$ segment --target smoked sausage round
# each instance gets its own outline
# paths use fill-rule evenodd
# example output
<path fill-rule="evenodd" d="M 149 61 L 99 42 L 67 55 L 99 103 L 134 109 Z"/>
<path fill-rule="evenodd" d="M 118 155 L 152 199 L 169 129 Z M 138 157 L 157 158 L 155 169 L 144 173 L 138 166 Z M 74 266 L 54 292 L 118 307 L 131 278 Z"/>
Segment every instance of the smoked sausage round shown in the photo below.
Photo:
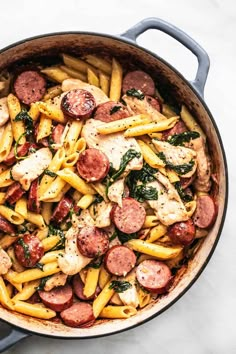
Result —
<path fill-rule="evenodd" d="M 37 236 L 28 234 L 26 234 L 18 240 L 15 244 L 14 248 L 16 256 L 18 260 L 22 266 L 31 268 L 35 266 L 37 262 L 41 259 L 44 253 L 44 249 L 42 244 Z"/>
<path fill-rule="evenodd" d="M 124 276 L 128 273 L 135 267 L 136 261 L 136 257 L 133 251 L 127 247 L 125 246 L 120 245 L 116 245 L 109 249 L 110 250 L 106 253 L 105 260 L 104 260 L 106 268 L 111 274 L 119 276 Z"/>
<path fill-rule="evenodd" d="M 81 89 L 75 89 L 68 92 L 67 92 L 65 96 L 63 96 L 61 103 L 61 108 L 65 115 L 75 119 L 82 119 L 89 118 L 92 114 L 93 111 L 96 106 L 95 99 L 93 95 L 89 92 L 85 90 Z"/>

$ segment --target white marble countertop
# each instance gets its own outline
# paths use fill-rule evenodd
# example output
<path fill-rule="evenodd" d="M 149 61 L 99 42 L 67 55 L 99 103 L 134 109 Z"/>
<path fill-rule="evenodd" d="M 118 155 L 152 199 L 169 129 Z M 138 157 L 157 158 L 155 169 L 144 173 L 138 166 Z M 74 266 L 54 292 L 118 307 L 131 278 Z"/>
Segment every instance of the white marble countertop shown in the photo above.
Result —
<path fill-rule="evenodd" d="M 78 341 L 67 341 L 33 336 L 24 340 L 5 353 L 12 354 L 43 354 L 82 353 L 99 354 L 138 353 L 147 354 L 156 352 L 164 354 L 180 353 L 203 354 L 236 354 L 235 324 L 236 312 L 236 267 L 235 256 L 236 252 L 235 227 L 232 221 L 236 214 L 236 152 L 236 142 L 234 130 L 236 126 L 236 100 L 235 91 L 236 75 L 235 66 L 236 48 L 235 44 L 236 22 L 236 4 L 234 0 L 201 0 L 197 1 L 145 0 L 126 1 L 122 0 L 79 1 L 74 0 L 58 1 L 2 0 L 0 15 L 0 48 L 19 40 L 38 34 L 69 30 L 81 30 L 115 34 L 120 34 L 143 18 L 155 16 L 170 22 L 184 30 L 205 48 L 211 58 L 211 67 L 205 91 L 205 99 L 216 121 L 221 133 L 228 159 L 230 182 L 229 204 L 227 217 L 220 241 L 213 256 L 204 272 L 191 289 L 173 306 L 160 316 L 139 327 L 123 333 L 99 339 Z M 196 61 L 189 52 L 164 35 L 152 30 L 140 37 L 139 43 L 157 53 L 171 63 L 189 79 L 195 77 Z M 2 329 L 0 324 L 0 334 Z"/>

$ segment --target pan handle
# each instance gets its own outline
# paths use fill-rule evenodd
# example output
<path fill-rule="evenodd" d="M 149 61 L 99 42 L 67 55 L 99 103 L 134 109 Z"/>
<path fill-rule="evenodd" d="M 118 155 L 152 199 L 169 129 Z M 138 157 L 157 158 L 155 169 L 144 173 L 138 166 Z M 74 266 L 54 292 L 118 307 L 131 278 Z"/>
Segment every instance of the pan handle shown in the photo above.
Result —
<path fill-rule="evenodd" d="M 194 40 L 184 32 L 178 28 L 171 24 L 161 19 L 152 17 L 143 20 L 136 24 L 121 35 L 121 36 L 129 39 L 135 42 L 138 36 L 143 33 L 150 29 L 156 29 L 161 31 L 167 34 L 175 39 L 186 47 L 197 57 L 198 63 L 198 67 L 195 79 L 190 83 L 203 98 L 204 94 L 204 87 L 207 79 L 210 63 L 209 57 L 205 50 Z"/>
<path fill-rule="evenodd" d="M 0 339 L 0 353 L 2 353 L 9 348 L 19 341 L 26 337 L 30 335 L 30 334 L 23 332 L 17 330 L 13 328 L 11 328 L 9 334 L 2 339 Z"/>

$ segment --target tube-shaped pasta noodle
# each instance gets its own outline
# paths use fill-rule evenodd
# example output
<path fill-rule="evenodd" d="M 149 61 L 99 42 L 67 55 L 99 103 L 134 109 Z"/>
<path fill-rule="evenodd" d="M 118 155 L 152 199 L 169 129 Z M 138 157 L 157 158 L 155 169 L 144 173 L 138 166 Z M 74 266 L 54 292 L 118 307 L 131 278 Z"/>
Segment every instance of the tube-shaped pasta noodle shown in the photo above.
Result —
<path fill-rule="evenodd" d="M 65 157 L 64 161 L 62 165 L 62 167 L 66 168 L 71 167 L 73 167 L 77 162 L 79 157 L 79 153 L 75 152 Z"/>
<path fill-rule="evenodd" d="M 134 127 L 133 127 L 127 130 L 124 134 L 125 137 L 129 137 L 138 136 L 155 132 L 157 132 L 169 129 L 173 127 L 177 122 L 179 119 L 179 117 L 177 116 L 172 118 L 161 120 L 163 121 L 155 122 Z"/>
<path fill-rule="evenodd" d="M 116 319 L 114 318 L 121 319 L 128 318 L 137 314 L 137 309 L 131 306 L 115 306 L 109 305 L 105 307 L 104 307 L 100 314 L 99 313 L 99 317 L 104 318 L 105 318 Z"/>
<path fill-rule="evenodd" d="M 64 251 L 62 250 L 57 250 L 55 251 L 47 252 L 40 260 L 39 262 L 43 264 L 51 263 L 57 261 L 58 258 L 63 256 L 64 255 Z"/>
<path fill-rule="evenodd" d="M 41 229 L 46 227 L 44 220 L 41 214 L 39 214 L 32 212 L 28 211 L 27 214 L 26 220 L 34 224 L 35 225 L 37 225 L 40 229 L 41 227 Z"/>
<path fill-rule="evenodd" d="M 139 239 L 133 239 L 127 242 L 127 246 L 136 251 L 153 256 L 161 260 L 165 260 L 170 259 L 175 257 L 182 251 L 183 247 L 179 246 L 167 247 L 157 244 L 150 243 Z"/>
<path fill-rule="evenodd" d="M 15 141 L 18 141 L 21 135 L 22 137 L 20 141 L 21 145 L 22 144 L 26 142 L 25 136 L 22 136 L 22 135 L 25 131 L 25 129 L 23 121 L 15 121 L 16 116 L 21 112 L 21 107 L 20 102 L 17 97 L 10 93 L 7 97 L 7 101 L 9 113 L 11 121 L 12 127 L 13 136 Z"/>
<path fill-rule="evenodd" d="M 98 57 L 94 55 L 87 55 L 85 58 L 86 62 L 87 62 L 95 67 L 108 74 L 111 74 L 112 70 L 112 66 L 110 62 L 102 58 Z"/>
<path fill-rule="evenodd" d="M 102 264 L 99 275 L 99 282 L 98 280 L 99 286 L 102 290 L 109 281 L 110 281 L 111 277 L 110 273 L 108 273 L 108 272 Z"/>
<path fill-rule="evenodd" d="M 58 176 L 69 184 L 78 191 L 83 194 L 96 194 L 95 190 L 81 178 L 70 169 L 69 168 L 65 168 L 65 169 L 58 171 L 57 174 Z"/>
<path fill-rule="evenodd" d="M 106 189 L 105 185 L 104 185 L 100 182 L 96 182 L 91 184 L 97 193 L 102 196 L 106 203 L 107 201 L 108 203 L 108 199 L 106 193 Z"/>
<path fill-rule="evenodd" d="M 178 182 L 180 179 L 178 175 L 175 171 L 168 168 L 166 168 L 166 174 L 172 184 L 173 183 Z"/>
<path fill-rule="evenodd" d="M 110 91 L 110 98 L 111 100 L 116 102 L 120 100 L 122 84 L 122 80 L 123 72 L 122 67 L 118 61 L 114 58 L 112 60 L 112 70 L 111 74 Z"/>
<path fill-rule="evenodd" d="M 55 178 L 46 190 L 41 196 L 39 190 L 39 200 L 42 201 L 49 201 L 54 198 L 57 197 L 60 192 L 64 188 L 67 183 L 59 176 Z"/>
<path fill-rule="evenodd" d="M 67 73 L 59 68 L 60 67 L 55 66 L 54 67 L 50 67 L 42 69 L 41 72 L 46 75 L 46 76 L 54 81 L 61 83 L 65 80 L 71 78 Z"/>
<path fill-rule="evenodd" d="M 0 174 L 1 174 L 5 171 L 7 170 L 7 166 L 5 164 L 1 163 L 0 164 Z"/>
<path fill-rule="evenodd" d="M 158 224 L 158 220 L 156 216 L 157 215 L 147 215 L 145 219 L 145 221 L 142 227 L 144 229 L 153 227 L 157 225 Z"/>
<path fill-rule="evenodd" d="M 89 84 L 97 87 L 100 87 L 99 78 L 94 70 L 93 70 L 89 68 L 87 70 L 87 74 L 88 82 Z"/>
<path fill-rule="evenodd" d="M 115 292 L 114 289 L 112 289 L 110 288 L 111 282 L 110 280 L 104 287 L 95 300 L 94 299 L 93 306 L 93 310 L 95 318 L 97 318 L 103 309 L 107 304 L 110 300 L 112 296 L 113 296 Z"/>
<path fill-rule="evenodd" d="M 21 215 L 17 213 L 13 210 L 3 205 L 0 205 L 0 215 L 1 215 L 7 219 L 7 220 L 16 225 L 20 225 L 21 224 L 24 222 L 24 219 Z"/>
<path fill-rule="evenodd" d="M 78 121 L 74 120 L 71 124 L 65 138 L 64 145 L 65 152 L 67 156 L 76 151 L 74 148 L 77 141 L 79 137 L 83 124 L 81 121 Z M 86 147 L 86 143 L 84 139 L 84 141 Z"/>
<path fill-rule="evenodd" d="M 97 128 L 97 131 L 101 134 L 108 135 L 106 134 L 111 134 L 117 132 L 123 131 L 132 127 L 136 127 L 137 126 L 142 125 L 145 123 L 149 123 L 150 119 L 147 115 L 143 114 L 133 116 L 114 121 L 106 123 L 105 123 Z"/>
<path fill-rule="evenodd" d="M 146 306 L 146 305 L 150 303 L 151 299 L 151 294 L 148 292 L 139 287 L 138 286 L 137 294 L 138 292 L 139 306 L 141 308 L 142 308 Z"/>
<path fill-rule="evenodd" d="M 14 183 L 13 179 L 11 177 L 11 171 L 12 170 L 8 169 L 4 171 L 0 174 L 0 184 L 2 188 L 5 187 L 9 186 Z M 1 157 L 1 152 L 0 155 Z"/>
<path fill-rule="evenodd" d="M 12 284 L 8 283 L 6 286 L 6 287 L 8 294 L 8 295 L 11 300 L 12 297 L 14 288 Z"/>
<path fill-rule="evenodd" d="M 16 301 L 20 300 L 24 300 L 24 301 L 29 299 L 36 291 L 36 289 L 39 285 L 40 284 L 40 280 L 35 280 L 30 282 L 26 284 L 25 284 L 21 292 L 19 292 L 12 298 L 13 304 Z"/>
<path fill-rule="evenodd" d="M 12 246 L 7 249 L 7 253 L 9 256 L 12 262 L 12 269 L 17 272 L 21 272 L 25 270 L 25 269 L 19 262 L 15 255 L 15 252 L 13 247 Z"/>
<path fill-rule="evenodd" d="M 41 240 L 42 240 L 48 236 L 48 227 L 46 227 L 44 228 L 35 230 L 34 233 L 34 235 L 38 237 L 40 241 Z"/>
<path fill-rule="evenodd" d="M 110 77 L 102 72 L 100 72 L 99 75 L 100 86 L 102 90 L 107 96 L 109 95 L 110 83 Z"/>
<path fill-rule="evenodd" d="M 60 169 L 63 162 L 65 158 L 65 152 L 64 148 L 59 148 L 53 157 L 49 165 L 47 170 L 51 172 L 55 173 Z M 44 174 L 42 178 L 39 186 L 39 190 L 38 192 L 39 196 L 42 196 L 49 187 L 51 183 L 55 180 L 55 177 L 49 176 L 48 174 Z"/>
<path fill-rule="evenodd" d="M 44 220 L 47 225 L 49 225 L 52 214 L 53 203 L 51 202 L 43 202 L 42 205 L 42 209 L 41 213 Z"/>
<path fill-rule="evenodd" d="M 145 161 L 146 162 L 152 167 L 155 168 L 164 167 L 165 165 L 164 163 L 156 154 L 151 148 L 151 147 L 141 140 L 138 140 L 138 143 L 141 149 L 142 154 Z"/>
<path fill-rule="evenodd" d="M 37 121 L 40 115 L 40 110 L 39 112 L 38 105 L 36 103 L 32 103 L 30 106 L 30 108 L 28 112 L 29 116 L 31 117 L 34 122 Z"/>
<path fill-rule="evenodd" d="M 13 140 L 13 132 L 11 122 L 8 122 L 5 126 L 5 127 L 2 138 L 1 138 L 0 157 L 0 162 L 4 161 L 10 152 L 12 146 Z M 5 170 L 3 173 L 6 172 Z M 2 188 L 2 185 L 1 186 Z"/>
<path fill-rule="evenodd" d="M 0 192 L 0 205 L 4 204 L 5 201 L 5 197 L 6 193 L 2 192 Z"/>
<path fill-rule="evenodd" d="M 0 248 L 6 249 L 12 245 L 19 237 L 20 236 L 16 236 L 4 235 L 4 236 L 0 238 Z"/>
<path fill-rule="evenodd" d="M 23 283 L 42 278 L 59 272 L 61 270 L 60 269 L 57 262 L 53 262 L 44 265 L 43 270 L 38 269 L 34 268 L 25 270 L 24 272 L 18 273 L 15 275 L 13 279 L 15 283 Z"/>
<path fill-rule="evenodd" d="M 43 98 L 43 101 L 47 101 L 54 98 L 58 96 L 62 93 L 61 85 L 58 85 L 48 88 Z"/>
<path fill-rule="evenodd" d="M 67 54 L 62 54 L 63 61 L 65 64 L 67 66 L 87 75 L 87 69 L 89 68 L 94 69 L 94 67 L 88 63 L 82 60 L 71 56 Z"/>
<path fill-rule="evenodd" d="M 18 273 L 16 272 L 11 269 L 10 269 L 7 274 L 4 275 L 3 278 L 13 285 L 18 291 L 22 291 L 22 283 L 18 283 L 14 280 L 16 275 L 20 273 Z"/>
<path fill-rule="evenodd" d="M 78 207 L 82 209 L 86 209 L 91 205 L 94 200 L 94 195 L 88 194 L 85 195 L 81 198 L 77 204 Z"/>
<path fill-rule="evenodd" d="M 24 314 L 34 317 L 42 319 L 50 319 L 56 316 L 56 312 L 50 309 L 38 304 L 31 304 L 27 302 L 16 300 L 18 301 L 15 301 L 13 309 L 18 312 Z"/>
<path fill-rule="evenodd" d="M 160 223 L 158 225 L 151 229 L 150 233 L 147 238 L 146 241 L 151 243 L 157 241 L 160 237 L 164 236 L 167 232 L 167 227 L 164 225 Z"/>
<path fill-rule="evenodd" d="M 15 309 L 14 308 L 12 302 L 10 298 L 4 281 L 1 275 L 0 277 L 0 302 L 2 305 L 3 306 L 11 310 Z"/>
<path fill-rule="evenodd" d="M 15 212 L 19 214 L 24 218 L 26 219 L 27 217 L 28 212 L 27 209 L 27 201 L 26 197 L 22 197 L 16 202 L 15 207 Z"/>
<path fill-rule="evenodd" d="M 37 142 L 44 138 L 49 136 L 51 133 L 52 124 L 52 120 L 45 115 L 46 114 L 41 114 L 38 129 L 37 138 Z"/>
<path fill-rule="evenodd" d="M 77 152 L 79 153 L 83 152 L 86 148 L 86 142 L 84 138 L 79 138 L 81 139 L 78 139 L 74 146 L 73 151 L 73 152 Z"/>
<path fill-rule="evenodd" d="M 71 187 L 69 184 L 66 184 L 58 194 L 53 198 L 45 199 L 45 202 L 51 202 L 56 203 L 54 202 L 59 202 L 68 191 Z"/>
<path fill-rule="evenodd" d="M 83 294 L 87 297 L 88 297 L 92 296 L 95 292 L 98 284 L 99 275 L 100 271 L 100 268 L 95 268 L 89 267 L 87 273 L 86 280 L 84 286 Z"/>
<path fill-rule="evenodd" d="M 48 251 L 57 245 L 60 241 L 60 236 L 54 235 L 53 236 L 47 237 L 45 238 L 41 241 L 44 248 L 45 253 L 46 252 Z"/>
<path fill-rule="evenodd" d="M 47 116 L 47 117 L 60 123 L 66 123 L 67 120 L 66 119 L 64 116 L 62 111 L 50 102 L 42 102 L 42 101 L 37 103 L 38 107 L 40 112 Z"/>
<path fill-rule="evenodd" d="M 61 64 L 60 69 L 63 71 L 68 74 L 71 78 L 75 78 L 85 82 L 87 82 L 87 75 L 84 74 L 74 69 L 64 65 L 62 65 Z"/>
<path fill-rule="evenodd" d="M 82 268 L 84 269 L 80 270 L 79 274 L 81 279 L 84 284 L 85 284 L 86 280 L 87 273 L 87 269 L 86 268 Z"/>
<path fill-rule="evenodd" d="M 199 125 L 196 121 L 195 119 L 189 111 L 185 105 L 182 105 L 180 114 L 181 118 L 184 122 L 189 130 L 192 131 L 196 131 L 205 139 L 206 139 L 206 135 L 205 134 Z"/>
<path fill-rule="evenodd" d="M 195 211 L 197 206 L 197 202 L 194 200 L 191 201 L 185 204 L 185 206 L 187 213 L 188 216 L 191 217 Z"/>

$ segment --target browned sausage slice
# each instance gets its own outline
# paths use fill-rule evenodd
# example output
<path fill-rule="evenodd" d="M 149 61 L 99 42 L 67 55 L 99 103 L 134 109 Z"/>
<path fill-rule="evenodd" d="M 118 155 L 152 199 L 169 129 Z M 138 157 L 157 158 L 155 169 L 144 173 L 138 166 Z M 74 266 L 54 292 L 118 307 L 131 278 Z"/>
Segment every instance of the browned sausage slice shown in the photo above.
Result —
<path fill-rule="evenodd" d="M 40 101 L 44 95 L 46 91 L 46 82 L 44 78 L 36 71 L 30 71 L 25 71 L 20 74 L 19 74 L 14 83 L 14 87 L 16 95 L 19 99 L 22 102 L 28 105 L 37 101 Z"/>
<path fill-rule="evenodd" d="M 123 79 L 122 90 L 124 94 L 129 90 L 135 88 L 133 89 L 139 90 L 145 95 L 154 96 L 155 94 L 155 84 L 153 80 L 150 76 L 150 75 L 140 70 L 135 70 L 137 71 L 128 72 Z"/>
<path fill-rule="evenodd" d="M 111 215 L 112 218 L 114 223 L 119 230 L 125 233 L 129 234 L 134 233 L 140 230 L 145 220 L 146 214 L 145 210 L 142 204 L 132 198 L 128 197 L 127 198 L 123 198 L 122 203 L 122 207 L 121 207 L 117 205 L 113 208 Z"/>
<path fill-rule="evenodd" d="M 71 306 L 73 302 L 73 294 L 71 286 L 69 284 L 65 284 L 67 285 L 57 287 L 49 291 L 40 291 L 38 292 L 41 299 L 45 305 L 46 306 L 55 311 L 58 312 L 65 310 Z"/>
<path fill-rule="evenodd" d="M 52 134 L 51 136 L 54 143 L 56 144 L 60 144 L 61 142 L 62 135 L 64 131 L 65 127 L 65 126 L 61 124 L 57 124 L 53 129 Z"/>
<path fill-rule="evenodd" d="M 151 96 L 147 95 L 146 98 L 147 102 L 155 109 L 160 112 L 161 110 L 161 104 L 159 100 Z"/>
<path fill-rule="evenodd" d="M 147 290 L 154 293 L 158 294 L 162 294 L 168 291 L 168 290 L 171 285 L 173 277 L 169 268 L 165 263 L 159 261 L 153 260 L 146 260 L 141 263 L 137 266 L 136 273 L 137 279 L 140 285 Z"/>
<path fill-rule="evenodd" d="M 17 147 L 17 156 L 20 157 L 26 156 L 30 147 L 31 144 L 28 142 L 26 142 L 20 146 Z M 9 166 L 13 164 L 17 161 L 16 156 L 15 158 L 14 147 L 10 152 L 8 156 L 6 158 L 4 162 L 5 164 Z"/>
<path fill-rule="evenodd" d="M 185 124 L 182 120 L 179 120 L 174 126 L 173 128 L 166 130 L 162 132 L 162 140 L 168 140 L 169 137 L 173 135 L 182 133 L 187 131 L 188 130 Z"/>
<path fill-rule="evenodd" d="M 83 301 L 94 299 L 94 297 L 96 297 L 100 291 L 100 287 L 99 289 L 98 285 L 95 292 L 96 293 L 89 297 L 86 297 L 83 292 L 84 288 L 84 285 L 81 279 L 79 274 L 76 274 L 73 278 L 73 290 L 75 294 L 80 300 L 85 300 Z"/>
<path fill-rule="evenodd" d="M 105 231 L 96 227 L 92 226 L 86 226 L 82 228 L 81 228 L 77 237 L 77 244 L 78 248 L 82 255 L 83 255 L 89 258 L 94 258 L 102 255 L 105 254 L 109 247 L 109 240 L 108 236 Z"/>
<path fill-rule="evenodd" d="M 73 206 L 73 202 L 71 198 L 69 197 L 63 197 L 54 210 L 53 215 L 52 213 L 51 221 L 53 221 L 59 223 L 67 216 L 70 210 Z"/>
<path fill-rule="evenodd" d="M 64 113 L 68 116 L 75 119 L 82 119 L 89 118 L 92 114 L 93 111 L 96 106 L 95 99 L 93 95 L 89 92 L 85 90 L 81 89 L 76 89 L 69 91 L 62 99 L 61 104 L 61 108 Z"/>
<path fill-rule="evenodd" d="M 122 103 L 118 103 L 111 101 L 100 104 L 97 108 L 94 115 L 94 119 L 99 120 L 105 122 L 109 122 L 118 120 L 129 117 L 131 115 L 130 114 L 127 108 Z"/>
<path fill-rule="evenodd" d="M 197 206 L 195 211 L 193 215 L 193 221 L 196 226 L 200 228 L 209 228 L 213 224 L 215 220 L 217 215 L 217 211 L 216 206 L 212 197 L 208 195 L 202 195 L 197 198 Z"/>
<path fill-rule="evenodd" d="M 89 148 L 82 152 L 79 156 L 79 158 L 77 164 L 77 169 L 81 177 L 87 181 L 88 182 L 95 182 L 104 179 L 107 174 L 109 170 L 110 164 L 108 159 L 106 155 L 101 151 L 97 149 L 91 148 Z"/>
<path fill-rule="evenodd" d="M 72 306 L 67 309 L 63 311 L 62 311 L 60 315 L 63 321 L 67 326 L 74 327 L 88 327 L 93 325 L 95 321 L 95 319 L 92 306 L 88 303 L 82 302 L 77 302 L 79 303 L 74 303 Z"/>
<path fill-rule="evenodd" d="M 37 179 L 31 183 L 31 185 L 29 193 L 27 205 L 28 209 L 29 210 L 36 213 L 40 213 L 41 208 L 41 204 L 39 200 L 38 196 L 39 180 Z"/>
<path fill-rule="evenodd" d="M 127 247 L 120 245 L 116 245 L 118 246 L 113 246 L 107 253 L 105 257 L 105 265 L 107 269 L 111 274 L 119 276 L 124 276 L 128 273 L 135 267 L 136 261 L 136 257 L 133 251 Z"/>
<path fill-rule="evenodd" d="M 5 197 L 5 201 L 12 205 L 13 204 L 20 199 L 25 192 L 21 186 L 22 185 L 18 182 L 14 182 L 11 186 L 8 187 Z"/>
<path fill-rule="evenodd" d="M 15 244 L 14 248 L 16 256 L 21 265 L 31 268 L 35 266 L 37 262 L 41 259 L 44 254 L 44 249 L 42 244 L 38 237 L 32 234 L 26 234 L 18 240 Z"/>
<path fill-rule="evenodd" d="M 180 244 L 185 246 L 191 244 L 195 237 L 195 226 L 191 218 L 190 220 L 179 222 L 178 222 L 168 227 L 168 229 L 167 233 L 173 243 Z"/>
<path fill-rule="evenodd" d="M 0 217 L 0 230 L 6 233 L 13 234 L 15 234 L 16 231 L 14 226 L 7 220 L 1 216 Z"/>

